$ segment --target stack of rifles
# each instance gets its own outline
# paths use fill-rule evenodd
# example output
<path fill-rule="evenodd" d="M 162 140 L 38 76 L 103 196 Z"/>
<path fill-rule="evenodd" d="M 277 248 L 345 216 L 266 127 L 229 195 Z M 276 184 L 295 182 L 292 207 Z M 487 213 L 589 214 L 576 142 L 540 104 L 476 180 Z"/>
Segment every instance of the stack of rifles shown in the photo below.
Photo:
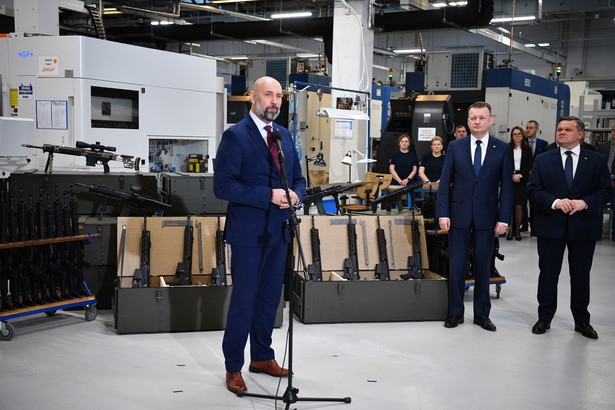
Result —
<path fill-rule="evenodd" d="M 86 296 L 90 295 L 84 284 L 83 269 L 87 264 L 84 259 L 83 241 L 76 241 L 60 243 L 47 243 L 40 241 L 23 246 L 0 249 L 0 293 L 1 303 L 0 310 L 9 310 Z M 56 185 L 53 200 L 50 193 L 44 193 L 40 186 L 38 200 L 35 204 L 33 196 L 29 193 L 27 204 L 24 198 L 23 188 L 19 188 L 19 201 L 8 193 L 4 183 L 0 189 L 0 244 L 38 240 L 61 237 L 68 237 L 78 235 L 79 228 L 77 202 L 71 190 L 70 201 L 65 193 L 60 197 Z"/>

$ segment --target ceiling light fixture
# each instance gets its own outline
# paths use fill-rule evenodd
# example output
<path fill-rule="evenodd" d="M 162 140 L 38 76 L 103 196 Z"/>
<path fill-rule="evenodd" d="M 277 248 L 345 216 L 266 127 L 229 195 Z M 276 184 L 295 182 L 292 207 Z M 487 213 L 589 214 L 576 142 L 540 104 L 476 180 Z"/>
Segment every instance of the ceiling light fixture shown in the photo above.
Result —
<path fill-rule="evenodd" d="M 400 49 L 398 50 L 393 50 L 394 53 L 399 54 L 404 54 L 421 53 L 426 51 L 423 49 Z"/>
<path fill-rule="evenodd" d="M 448 4 L 444 2 L 433 3 L 432 6 L 436 8 L 439 8 L 453 6 L 466 6 L 468 2 L 466 1 L 459 1 L 455 2 L 449 2 Z"/>
<path fill-rule="evenodd" d="M 549 43 L 538 43 L 538 46 L 543 47 L 547 47 L 551 44 Z"/>
<path fill-rule="evenodd" d="M 505 17 L 493 18 L 490 23 L 499 23 L 512 22 L 527 21 L 531 21 L 536 19 L 536 17 L 534 16 L 519 16 L 515 17 Z"/>
<path fill-rule="evenodd" d="M 282 13 L 272 14 L 271 17 L 273 19 L 297 18 L 306 17 L 311 17 L 313 12 L 307 11 L 303 12 Z"/>
<path fill-rule="evenodd" d="M 526 44 L 525 43 L 525 47 L 532 48 L 532 47 L 536 47 L 536 44 L 530 43 Z"/>

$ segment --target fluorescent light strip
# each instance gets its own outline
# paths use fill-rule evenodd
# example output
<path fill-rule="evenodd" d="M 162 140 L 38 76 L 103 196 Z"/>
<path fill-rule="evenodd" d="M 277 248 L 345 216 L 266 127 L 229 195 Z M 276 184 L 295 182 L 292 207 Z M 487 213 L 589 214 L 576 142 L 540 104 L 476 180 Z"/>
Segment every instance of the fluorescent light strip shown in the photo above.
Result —
<path fill-rule="evenodd" d="M 425 50 L 417 49 L 400 49 L 398 50 L 393 50 L 394 53 L 399 54 L 405 54 L 420 53 L 425 52 Z"/>
<path fill-rule="evenodd" d="M 383 66 L 374 64 L 373 63 L 372 67 L 378 69 L 383 70 L 388 72 L 390 68 L 388 67 Z"/>
<path fill-rule="evenodd" d="M 451 2 L 447 4 L 448 3 L 443 2 L 433 3 L 432 6 L 438 8 L 446 7 L 451 6 L 465 6 L 467 5 L 467 1 L 459 1 L 457 2 Z"/>
<path fill-rule="evenodd" d="M 493 18 L 490 23 L 499 23 L 512 22 L 527 21 L 531 21 L 536 19 L 536 17 L 534 16 L 520 16 L 516 17 L 507 17 Z"/>
<path fill-rule="evenodd" d="M 549 43 L 538 43 L 538 46 L 543 47 L 547 47 L 551 44 Z"/>
<path fill-rule="evenodd" d="M 312 16 L 312 12 L 307 11 L 305 12 L 283 13 L 273 14 L 271 16 L 272 19 L 296 18 L 306 17 L 310 17 Z"/>
<path fill-rule="evenodd" d="M 536 44 L 530 43 L 526 44 L 525 43 L 525 47 L 532 48 L 532 47 L 536 47 Z"/>

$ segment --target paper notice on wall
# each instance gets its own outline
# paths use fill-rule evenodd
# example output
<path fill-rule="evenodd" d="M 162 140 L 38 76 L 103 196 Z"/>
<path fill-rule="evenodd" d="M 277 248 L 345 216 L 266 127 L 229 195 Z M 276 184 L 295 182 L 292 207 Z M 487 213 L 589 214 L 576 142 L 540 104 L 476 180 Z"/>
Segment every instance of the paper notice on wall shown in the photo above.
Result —
<path fill-rule="evenodd" d="M 67 106 L 67 100 L 36 100 L 36 129 L 68 129 Z"/>
<path fill-rule="evenodd" d="M 436 128 L 434 127 L 419 127 L 417 132 L 418 136 L 418 141 L 431 141 L 432 138 L 436 136 Z"/>
<path fill-rule="evenodd" d="M 335 138 L 342 139 L 353 139 L 353 120 L 335 120 Z"/>

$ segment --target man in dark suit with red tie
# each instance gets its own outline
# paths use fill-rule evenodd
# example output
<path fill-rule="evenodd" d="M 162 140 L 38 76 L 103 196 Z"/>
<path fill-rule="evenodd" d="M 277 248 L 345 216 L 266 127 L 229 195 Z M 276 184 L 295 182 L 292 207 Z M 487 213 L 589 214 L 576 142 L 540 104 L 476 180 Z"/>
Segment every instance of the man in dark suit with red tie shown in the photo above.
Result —
<path fill-rule="evenodd" d="M 489 331 L 495 331 L 496 327 L 489 318 L 491 304 L 489 292 L 489 285 L 492 255 L 495 235 L 505 233 L 511 217 L 513 202 L 512 177 L 512 157 L 510 145 L 489 135 L 489 128 L 492 124 L 491 107 L 486 102 L 477 102 L 470 106 L 468 113 L 468 124 L 471 134 L 449 144 L 440 180 L 437 201 L 437 213 L 440 228 L 448 231 L 450 248 L 449 297 L 449 313 L 443 326 L 453 328 L 464 321 L 464 302 L 465 278 L 470 242 L 473 248 L 473 272 L 475 280 L 474 295 L 474 323 Z"/>
<path fill-rule="evenodd" d="M 612 191 L 609 173 L 605 157 L 599 153 L 580 147 L 584 137 L 584 123 L 576 117 L 561 117 L 558 122 L 556 137 L 558 148 L 544 152 L 536 157 L 527 188 L 528 196 L 536 202 L 536 215 L 533 229 L 536 233 L 539 259 L 538 302 L 538 320 L 531 330 L 535 334 L 544 334 L 549 328 L 557 308 L 557 286 L 565 249 L 568 248 L 568 258 L 571 286 L 571 301 L 570 305 L 575 324 L 575 330 L 588 338 L 597 339 L 598 335 L 591 325 L 588 307 L 590 299 L 590 271 L 596 242 L 601 234 L 600 212 L 612 195 Z"/>
<path fill-rule="evenodd" d="M 244 361 L 244 350 L 249 335 L 251 362 L 249 368 L 250 372 L 267 374 L 277 377 L 288 376 L 288 370 L 280 367 L 276 361 L 271 347 L 273 327 L 281 295 L 287 248 L 290 237 L 288 222 L 291 215 L 290 208 L 299 204 L 305 192 L 306 182 L 301 172 L 300 163 L 289 131 L 273 122 L 278 116 L 283 96 L 280 82 L 270 77 L 260 77 L 255 83 L 250 95 L 252 107 L 248 116 L 224 132 L 215 159 L 214 188 L 215 196 L 228 201 L 225 229 L 225 239 L 231 246 L 231 271 L 233 287 L 222 346 L 225 359 L 227 389 L 235 393 L 247 390 L 241 372 Z M 281 145 L 283 149 L 291 203 L 286 198 L 277 151 L 272 135 L 281 135 Z"/>

